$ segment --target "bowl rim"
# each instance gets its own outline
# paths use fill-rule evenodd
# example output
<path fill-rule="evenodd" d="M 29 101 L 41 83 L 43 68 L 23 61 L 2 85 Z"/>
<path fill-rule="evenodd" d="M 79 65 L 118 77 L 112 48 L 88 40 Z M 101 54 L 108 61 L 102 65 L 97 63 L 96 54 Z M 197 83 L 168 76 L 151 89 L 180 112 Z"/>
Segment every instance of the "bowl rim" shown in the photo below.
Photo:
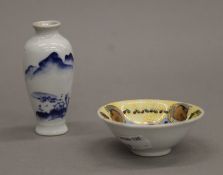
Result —
<path fill-rule="evenodd" d="M 98 108 L 97 113 L 100 119 L 101 119 L 107 123 L 118 126 L 133 128 L 161 128 L 174 127 L 184 125 L 191 123 L 195 123 L 194 122 L 199 120 L 203 117 L 205 113 L 203 109 L 201 107 L 190 103 L 178 101 L 173 100 L 157 99 L 134 99 L 130 100 L 126 100 L 114 101 L 101 106 Z M 192 119 L 179 122 L 163 124 L 148 125 L 132 124 L 126 123 L 122 123 L 114 121 L 107 119 L 106 119 L 100 114 L 100 110 L 105 106 L 114 103 L 123 102 L 140 101 L 147 101 L 145 100 L 160 101 L 170 101 L 178 103 L 183 103 L 189 105 L 191 105 L 197 107 L 201 112 L 201 114 L 195 118 L 192 118 Z"/>

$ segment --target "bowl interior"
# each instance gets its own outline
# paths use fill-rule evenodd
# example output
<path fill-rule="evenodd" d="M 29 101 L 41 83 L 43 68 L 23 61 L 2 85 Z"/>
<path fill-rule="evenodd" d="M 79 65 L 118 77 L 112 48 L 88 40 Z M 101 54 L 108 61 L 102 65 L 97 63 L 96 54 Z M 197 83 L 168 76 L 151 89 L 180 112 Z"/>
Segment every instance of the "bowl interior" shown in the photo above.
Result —
<path fill-rule="evenodd" d="M 102 118 L 107 120 L 111 120 L 115 122 L 135 124 L 146 125 L 165 124 L 177 122 L 182 122 L 187 120 L 191 120 L 200 116 L 203 114 L 203 110 L 199 107 L 194 105 L 180 102 L 163 100 L 129 100 L 127 101 L 122 101 L 110 103 L 101 107 L 98 112 Z"/>

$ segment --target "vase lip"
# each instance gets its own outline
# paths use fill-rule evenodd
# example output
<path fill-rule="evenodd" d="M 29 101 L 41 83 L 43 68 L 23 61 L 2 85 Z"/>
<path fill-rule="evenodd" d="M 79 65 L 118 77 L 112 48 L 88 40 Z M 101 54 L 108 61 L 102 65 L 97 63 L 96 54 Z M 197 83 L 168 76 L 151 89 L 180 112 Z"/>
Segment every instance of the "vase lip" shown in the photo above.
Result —
<path fill-rule="evenodd" d="M 42 21 L 36 21 L 32 23 L 33 27 L 36 29 L 44 29 L 57 28 L 61 26 L 61 22 L 60 22 L 56 20 L 44 20 Z"/>

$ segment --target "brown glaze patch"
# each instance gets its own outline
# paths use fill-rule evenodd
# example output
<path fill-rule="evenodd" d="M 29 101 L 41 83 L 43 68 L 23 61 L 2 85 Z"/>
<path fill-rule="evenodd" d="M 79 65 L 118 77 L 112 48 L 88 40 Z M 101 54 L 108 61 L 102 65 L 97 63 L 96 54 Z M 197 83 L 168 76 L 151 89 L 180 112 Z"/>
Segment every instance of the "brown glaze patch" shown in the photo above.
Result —
<path fill-rule="evenodd" d="M 118 122 L 125 123 L 125 119 L 123 114 L 121 110 L 116 107 L 112 105 L 108 105 L 105 107 L 108 112 L 110 112 L 110 116 L 112 120 Z"/>
<path fill-rule="evenodd" d="M 187 119 L 188 110 L 189 110 L 188 106 L 181 104 L 177 104 L 173 106 L 172 105 L 171 113 L 172 114 L 170 114 L 173 119 L 177 121 L 183 121 Z"/>

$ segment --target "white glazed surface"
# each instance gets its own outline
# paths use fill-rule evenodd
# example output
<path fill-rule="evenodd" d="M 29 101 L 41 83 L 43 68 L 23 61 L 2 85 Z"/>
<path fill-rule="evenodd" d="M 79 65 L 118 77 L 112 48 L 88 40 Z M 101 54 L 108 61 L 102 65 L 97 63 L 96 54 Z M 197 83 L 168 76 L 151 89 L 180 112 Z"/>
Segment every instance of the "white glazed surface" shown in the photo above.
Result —
<path fill-rule="evenodd" d="M 48 57 L 51 53 L 56 52 L 59 56 L 65 63 L 65 55 L 72 53 L 72 49 L 71 45 L 68 40 L 61 35 L 57 30 L 59 25 L 45 27 L 41 28 L 41 26 L 37 26 L 33 25 L 36 30 L 36 35 L 31 38 L 26 42 L 25 47 L 25 52 L 26 56 L 24 59 L 24 72 L 30 65 L 38 67 L 39 62 Z M 25 78 L 28 92 L 32 105 L 34 112 L 38 109 L 39 101 L 32 97 L 32 92 L 42 92 L 51 94 L 55 95 L 59 97 L 62 94 L 69 94 L 70 98 L 73 79 L 73 70 L 64 71 L 60 71 L 57 66 L 52 66 L 47 73 L 42 73 L 38 77 L 30 78 Z M 52 120 L 40 120 L 37 116 L 38 123 L 36 127 L 36 132 L 41 135 L 58 135 L 63 134 L 68 131 L 64 118 L 59 118 Z M 50 105 L 46 104 L 45 107 Z M 43 109 L 47 111 L 49 109 Z M 50 22 L 49 20 L 45 23 Z"/>
<path fill-rule="evenodd" d="M 27 42 L 25 46 L 25 50 L 26 56 L 24 60 L 24 71 L 30 65 L 38 65 L 39 62 L 44 58 L 45 58 L 51 53 L 55 51 L 59 54 L 61 58 L 64 58 L 66 54 L 72 53 L 72 48 L 68 41 L 58 33 L 50 33 L 47 35 L 37 35 L 32 38 Z M 72 73 L 67 74 L 66 72 L 62 74 L 53 74 L 53 72 L 50 74 L 44 75 L 44 79 L 38 79 L 35 81 L 29 82 L 31 81 L 27 81 L 27 87 L 29 92 L 37 91 L 41 90 L 42 91 L 49 91 L 49 92 L 57 94 L 63 92 L 70 92 L 72 84 L 73 77 Z M 50 82 L 48 83 L 45 82 Z"/>
<path fill-rule="evenodd" d="M 127 127 L 129 126 L 124 127 L 121 125 L 117 125 L 107 122 L 106 123 L 111 130 L 114 135 L 122 142 L 124 142 L 119 138 L 122 137 L 142 137 L 144 141 L 143 141 L 146 145 L 144 150 L 141 145 L 138 146 L 133 143 L 130 142 L 131 148 L 132 152 L 141 156 L 161 156 L 169 153 L 172 147 L 174 146 L 181 141 L 186 134 L 190 127 L 191 123 L 183 125 L 157 128 L 155 127 Z"/>

